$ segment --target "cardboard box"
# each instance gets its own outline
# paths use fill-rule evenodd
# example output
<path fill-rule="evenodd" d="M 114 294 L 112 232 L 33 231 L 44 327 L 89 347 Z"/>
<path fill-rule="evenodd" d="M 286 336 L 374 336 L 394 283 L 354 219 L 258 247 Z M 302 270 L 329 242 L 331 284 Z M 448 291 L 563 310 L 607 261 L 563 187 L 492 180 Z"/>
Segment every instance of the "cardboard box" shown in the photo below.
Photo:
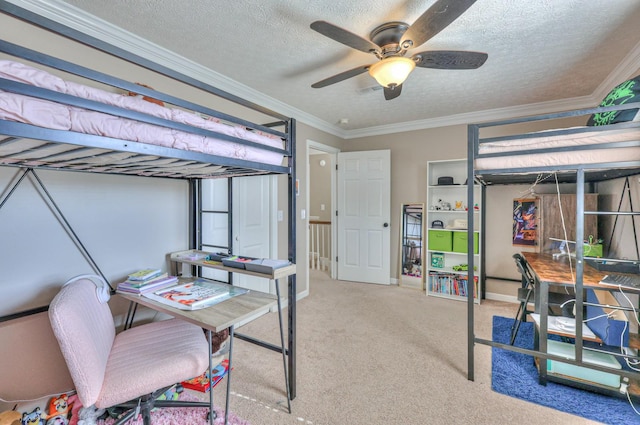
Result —
<path fill-rule="evenodd" d="M 462 253 L 467 253 L 467 244 L 468 236 L 467 232 L 453 232 L 453 236 L 452 251 Z M 478 233 L 474 231 L 474 254 L 478 254 L 479 250 L 478 241 Z"/>
<path fill-rule="evenodd" d="M 436 230 L 430 229 L 428 233 L 428 249 L 438 251 L 452 251 L 452 232 L 448 230 Z"/>
<path fill-rule="evenodd" d="M 547 362 L 547 369 L 549 373 L 557 374 L 575 378 L 615 388 L 620 388 L 620 376 L 610 373 L 591 369 L 587 367 L 579 366 L 548 359 Z M 613 355 L 586 350 L 583 349 L 583 363 L 590 364 L 621 370 L 621 365 Z M 547 353 L 570 359 L 575 359 L 575 345 L 548 339 Z"/>

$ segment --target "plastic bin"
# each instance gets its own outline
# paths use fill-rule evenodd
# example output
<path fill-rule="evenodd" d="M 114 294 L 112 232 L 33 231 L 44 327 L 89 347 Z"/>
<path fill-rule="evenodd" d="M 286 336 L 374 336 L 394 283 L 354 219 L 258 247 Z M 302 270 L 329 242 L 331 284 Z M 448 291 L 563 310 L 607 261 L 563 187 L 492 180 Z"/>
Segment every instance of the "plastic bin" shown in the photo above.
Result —
<path fill-rule="evenodd" d="M 467 252 L 467 244 L 468 236 L 467 232 L 453 232 L 453 238 L 452 249 L 454 252 L 465 253 Z M 474 254 L 478 254 L 479 250 L 478 239 L 478 233 L 474 232 Z"/>
<path fill-rule="evenodd" d="M 452 232 L 448 230 L 434 230 L 430 229 L 428 233 L 428 249 L 438 251 L 452 251 Z"/>

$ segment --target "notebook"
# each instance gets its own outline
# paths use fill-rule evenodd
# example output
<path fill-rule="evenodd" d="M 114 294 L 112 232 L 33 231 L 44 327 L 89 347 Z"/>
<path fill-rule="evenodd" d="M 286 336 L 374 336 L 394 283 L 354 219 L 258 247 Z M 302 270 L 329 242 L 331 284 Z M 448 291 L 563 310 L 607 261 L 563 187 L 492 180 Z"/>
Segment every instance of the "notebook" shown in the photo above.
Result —
<path fill-rule="evenodd" d="M 618 287 L 629 289 L 640 290 L 640 275 L 630 274 L 626 274 L 610 273 L 603 278 L 599 283 L 603 285 Z"/>

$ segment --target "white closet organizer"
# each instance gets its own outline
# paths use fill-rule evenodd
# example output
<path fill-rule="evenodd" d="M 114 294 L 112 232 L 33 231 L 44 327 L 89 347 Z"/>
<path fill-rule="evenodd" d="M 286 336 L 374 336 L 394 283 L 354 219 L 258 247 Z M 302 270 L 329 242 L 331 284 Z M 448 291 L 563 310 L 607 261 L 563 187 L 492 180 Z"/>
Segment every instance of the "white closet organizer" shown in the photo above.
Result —
<path fill-rule="evenodd" d="M 466 160 L 428 161 L 427 168 L 428 181 L 427 190 L 426 232 L 427 246 L 426 264 L 427 268 L 427 295 L 466 301 L 468 293 L 473 290 L 475 302 L 479 303 L 481 298 L 483 283 L 481 278 L 482 274 L 481 247 L 481 186 L 477 184 L 474 187 L 476 202 L 471 207 L 474 225 L 473 240 L 473 261 L 468 260 L 467 226 L 469 205 L 467 203 L 467 173 Z M 472 264 L 476 272 L 473 287 L 468 284 L 468 269 Z"/>

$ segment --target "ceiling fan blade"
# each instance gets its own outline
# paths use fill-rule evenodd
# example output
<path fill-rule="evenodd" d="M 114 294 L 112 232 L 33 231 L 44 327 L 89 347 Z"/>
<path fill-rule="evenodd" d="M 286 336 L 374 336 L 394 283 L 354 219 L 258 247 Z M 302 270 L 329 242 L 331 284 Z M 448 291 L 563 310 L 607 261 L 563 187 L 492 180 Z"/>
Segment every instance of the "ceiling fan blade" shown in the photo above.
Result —
<path fill-rule="evenodd" d="M 353 33 L 325 21 L 316 21 L 310 24 L 310 28 L 336 41 L 358 50 L 368 53 L 380 52 L 380 48 L 374 43 Z"/>
<path fill-rule="evenodd" d="M 313 88 L 320 88 L 337 83 L 365 72 L 369 69 L 370 65 L 365 65 L 337 74 L 315 83 L 310 86 Z"/>
<path fill-rule="evenodd" d="M 425 68 L 444 69 L 476 69 L 484 64 L 488 57 L 487 53 L 467 51 L 426 51 L 415 54 L 412 59 L 416 61 L 416 66 Z"/>
<path fill-rule="evenodd" d="M 438 0 L 417 19 L 407 30 L 402 37 L 400 43 L 401 47 L 407 41 L 412 41 L 411 45 L 404 48 L 415 48 L 421 45 L 445 28 L 465 12 L 477 0 Z"/>
<path fill-rule="evenodd" d="M 396 98 L 401 95 L 402 88 L 402 84 L 399 85 L 392 88 L 386 87 L 384 89 L 384 96 L 386 100 L 391 100 Z"/>

